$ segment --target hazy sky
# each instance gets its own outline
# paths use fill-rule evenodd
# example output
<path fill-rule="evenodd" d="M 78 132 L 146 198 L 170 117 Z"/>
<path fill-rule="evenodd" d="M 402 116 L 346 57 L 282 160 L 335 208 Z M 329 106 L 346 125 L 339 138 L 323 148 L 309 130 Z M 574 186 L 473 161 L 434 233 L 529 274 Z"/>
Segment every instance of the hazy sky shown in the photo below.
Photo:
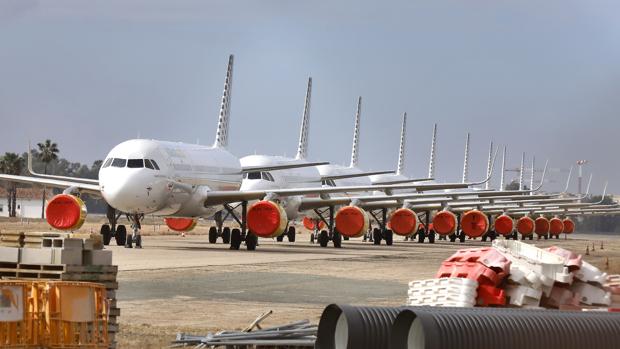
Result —
<path fill-rule="evenodd" d="M 356 97 L 363 96 L 360 166 L 367 169 L 390 169 L 396 166 L 401 113 L 409 114 L 406 173 L 418 177 L 426 175 L 432 123 L 439 123 L 437 176 L 442 180 L 460 180 L 465 132 L 472 132 L 472 178 L 483 177 L 489 140 L 508 145 L 510 166 L 517 166 L 521 152 L 535 153 L 540 165 L 548 157 L 552 168 L 567 168 L 578 159 L 590 159 L 588 170 L 595 172 L 594 191 L 600 192 L 603 178 L 609 178 L 612 190 L 620 192 L 619 128 L 620 124 L 620 1 L 573 0 L 515 1 L 490 0 L 418 1 L 285 1 L 281 0 L 161 1 L 70 1 L 0 0 L 0 151 L 24 151 L 29 138 L 36 142 L 48 137 L 58 142 L 64 158 L 84 162 L 102 159 L 113 146 L 126 139 L 140 137 L 209 144 L 213 142 L 227 57 L 231 52 L 236 55 L 230 138 L 232 152 L 240 156 L 255 153 L 294 155 L 307 77 L 314 77 L 309 158 L 348 164 Z M 556 181 L 563 181 L 564 174 L 554 173 Z"/>

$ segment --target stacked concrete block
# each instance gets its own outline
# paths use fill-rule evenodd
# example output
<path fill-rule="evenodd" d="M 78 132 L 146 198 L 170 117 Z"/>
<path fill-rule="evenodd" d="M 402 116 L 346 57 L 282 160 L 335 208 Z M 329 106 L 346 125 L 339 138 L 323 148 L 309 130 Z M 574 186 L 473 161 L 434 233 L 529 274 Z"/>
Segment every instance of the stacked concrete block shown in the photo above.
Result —
<path fill-rule="evenodd" d="M 0 231 L 0 246 L 7 247 L 22 247 L 24 243 L 24 237 L 25 237 L 23 232 L 12 232 Z"/>

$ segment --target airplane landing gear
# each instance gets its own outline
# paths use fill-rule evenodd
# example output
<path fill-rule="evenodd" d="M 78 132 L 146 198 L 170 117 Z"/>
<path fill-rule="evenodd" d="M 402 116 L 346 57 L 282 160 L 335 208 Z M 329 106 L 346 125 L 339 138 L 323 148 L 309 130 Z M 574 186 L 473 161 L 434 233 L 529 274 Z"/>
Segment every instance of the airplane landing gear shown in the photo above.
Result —
<path fill-rule="evenodd" d="M 103 224 L 100 229 L 100 233 L 102 236 L 103 244 L 106 246 L 110 244 L 112 237 L 114 237 L 116 241 L 117 245 L 122 246 L 125 244 L 126 234 L 126 229 L 124 225 L 118 225 L 117 227 L 118 220 L 122 214 L 108 204 L 106 216 L 109 222 L 108 224 Z"/>
<path fill-rule="evenodd" d="M 135 244 L 135 248 L 141 249 L 142 247 L 140 231 L 141 227 L 141 221 L 144 217 L 144 214 L 135 214 L 128 217 L 132 223 L 132 228 L 133 232 L 131 236 L 126 238 L 125 245 L 126 248 L 133 248 L 132 243 Z"/>
<path fill-rule="evenodd" d="M 245 241 L 247 250 L 251 251 L 255 250 L 258 245 L 258 237 L 254 234 L 247 230 L 247 201 L 244 201 L 239 204 L 241 207 L 241 218 L 238 217 L 234 210 L 239 206 L 234 207 L 228 204 L 223 205 L 227 213 L 227 217 L 230 216 L 240 225 L 240 229 L 236 228 L 231 230 L 223 229 L 223 239 L 225 243 L 230 243 L 230 250 L 239 250 L 242 242 Z M 217 230 L 215 238 L 217 240 Z"/>

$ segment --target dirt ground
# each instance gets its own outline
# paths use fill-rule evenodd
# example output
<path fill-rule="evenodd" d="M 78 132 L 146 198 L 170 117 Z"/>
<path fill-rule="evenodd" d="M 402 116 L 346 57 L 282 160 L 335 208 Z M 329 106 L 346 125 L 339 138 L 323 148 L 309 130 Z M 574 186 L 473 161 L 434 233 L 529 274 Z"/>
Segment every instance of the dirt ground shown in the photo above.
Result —
<path fill-rule="evenodd" d="M 274 314 L 264 321 L 267 326 L 305 319 L 317 322 L 324 307 L 331 303 L 343 303 L 377 305 L 402 305 L 406 299 L 407 283 L 412 280 L 433 277 L 441 262 L 459 248 L 486 246 L 491 243 L 469 240 L 462 244 L 440 241 L 434 244 L 411 242 L 397 238 L 393 246 L 374 246 L 358 239 L 343 242 L 343 249 L 323 248 L 309 243 L 308 232 L 301 232 L 296 243 L 280 242 L 262 238 L 256 251 L 231 251 L 219 241 L 210 245 L 204 235 L 209 225 L 202 221 L 196 232 L 182 237 L 153 222 L 144 225 L 143 249 L 127 249 L 117 246 L 107 247 L 114 251 L 114 263 L 119 265 L 119 280 L 118 303 L 121 310 L 119 339 L 119 348 L 162 348 L 168 346 L 178 332 L 202 334 L 223 329 L 237 329 L 245 327 L 264 311 L 273 310 Z M 610 273 L 620 273 L 620 238 L 610 235 L 588 235 L 575 233 L 566 239 L 531 241 L 541 247 L 556 245 L 584 254 L 587 246 L 590 254 L 583 259 Z M 49 230 L 45 223 L 38 221 L 25 222 L 0 220 L 0 230 L 45 231 Z M 98 231 L 101 220 L 89 219 L 82 231 Z"/>

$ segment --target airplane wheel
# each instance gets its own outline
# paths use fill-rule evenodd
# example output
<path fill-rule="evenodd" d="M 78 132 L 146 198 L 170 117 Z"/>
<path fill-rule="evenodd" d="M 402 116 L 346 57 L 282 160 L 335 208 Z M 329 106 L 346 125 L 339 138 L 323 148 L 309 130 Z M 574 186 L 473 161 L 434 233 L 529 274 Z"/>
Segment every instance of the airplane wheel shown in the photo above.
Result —
<path fill-rule="evenodd" d="M 246 247 L 248 251 L 252 251 L 256 250 L 256 247 L 258 243 L 258 237 L 255 235 L 251 233 L 248 233 L 246 237 Z"/>
<path fill-rule="evenodd" d="M 432 230 L 430 233 L 429 231 L 429 237 L 428 235 L 429 241 L 429 243 L 435 243 L 435 234 Z"/>
<path fill-rule="evenodd" d="M 554 236 L 556 237 L 554 238 L 559 239 L 559 234 Z"/>
<path fill-rule="evenodd" d="M 109 245 L 111 238 L 111 230 L 109 225 L 107 224 L 103 224 L 100 229 L 100 233 L 102 236 L 103 244 L 107 246 L 108 245 Z"/>
<path fill-rule="evenodd" d="M 548 238 L 548 234 L 545 234 L 544 237 L 545 240 L 549 239 Z"/>
<path fill-rule="evenodd" d="M 239 250 L 241 243 L 241 234 L 240 230 L 235 228 L 236 229 L 232 229 L 230 243 L 230 249 L 233 250 Z"/>
<path fill-rule="evenodd" d="M 417 235 L 418 235 L 418 243 L 423 243 L 425 238 L 425 235 L 423 231 L 419 231 Z"/>
<path fill-rule="evenodd" d="M 532 234 L 530 235 L 529 236 L 529 240 L 533 240 L 533 234 Z"/>
<path fill-rule="evenodd" d="M 384 240 L 385 238 L 386 245 L 391 246 L 393 243 L 393 231 L 391 230 L 386 230 L 385 233 Z"/>
<path fill-rule="evenodd" d="M 373 231 L 373 244 L 375 245 L 379 245 L 381 244 L 382 234 L 380 229 L 376 228 L 374 228 Z"/>
<path fill-rule="evenodd" d="M 482 242 L 486 242 L 488 237 L 488 233 L 484 234 L 481 238 Z"/>
<path fill-rule="evenodd" d="M 126 226 L 124 225 L 119 225 L 117 228 L 115 235 L 115 239 L 118 246 L 124 246 L 126 243 L 127 235 Z"/>
<path fill-rule="evenodd" d="M 464 243 L 466 238 L 466 235 L 465 234 L 461 232 L 460 236 L 459 237 L 459 241 L 462 243 Z"/>
<path fill-rule="evenodd" d="M 216 243 L 217 239 L 217 228 L 212 226 L 211 228 L 210 226 L 208 238 L 209 243 L 213 244 Z"/>
<path fill-rule="evenodd" d="M 515 231 L 513 234 L 513 238 L 514 240 L 518 240 L 518 232 Z"/>
<path fill-rule="evenodd" d="M 349 239 L 349 237 L 347 236 L 343 236 L 343 240 L 348 241 Z"/>
<path fill-rule="evenodd" d="M 336 232 L 335 231 L 332 240 L 333 244 L 335 248 L 341 248 L 342 239 L 342 235 L 340 233 Z"/>
<path fill-rule="evenodd" d="M 141 235 L 137 235 L 135 239 L 135 248 L 141 249 L 142 248 L 141 239 Z"/>
<path fill-rule="evenodd" d="M 310 237 L 310 241 L 313 245 L 315 241 L 315 233 L 313 232 L 311 232 Z"/>
<path fill-rule="evenodd" d="M 284 237 L 284 233 L 276 237 L 276 241 L 281 242 L 282 242 Z"/>
<path fill-rule="evenodd" d="M 452 234 L 449 236 L 449 240 L 452 242 L 455 242 L 457 237 L 456 234 Z"/>
<path fill-rule="evenodd" d="M 296 231 L 294 226 L 290 226 L 288 229 L 287 233 L 287 237 L 289 242 L 295 242 L 296 235 Z"/>
<path fill-rule="evenodd" d="M 225 227 L 222 231 L 222 239 L 224 244 L 229 244 L 230 242 L 231 233 L 231 229 L 229 227 Z"/>
<path fill-rule="evenodd" d="M 322 230 L 319 235 L 318 240 L 319 243 L 321 247 L 327 247 L 329 240 L 328 232 L 326 230 Z"/>

